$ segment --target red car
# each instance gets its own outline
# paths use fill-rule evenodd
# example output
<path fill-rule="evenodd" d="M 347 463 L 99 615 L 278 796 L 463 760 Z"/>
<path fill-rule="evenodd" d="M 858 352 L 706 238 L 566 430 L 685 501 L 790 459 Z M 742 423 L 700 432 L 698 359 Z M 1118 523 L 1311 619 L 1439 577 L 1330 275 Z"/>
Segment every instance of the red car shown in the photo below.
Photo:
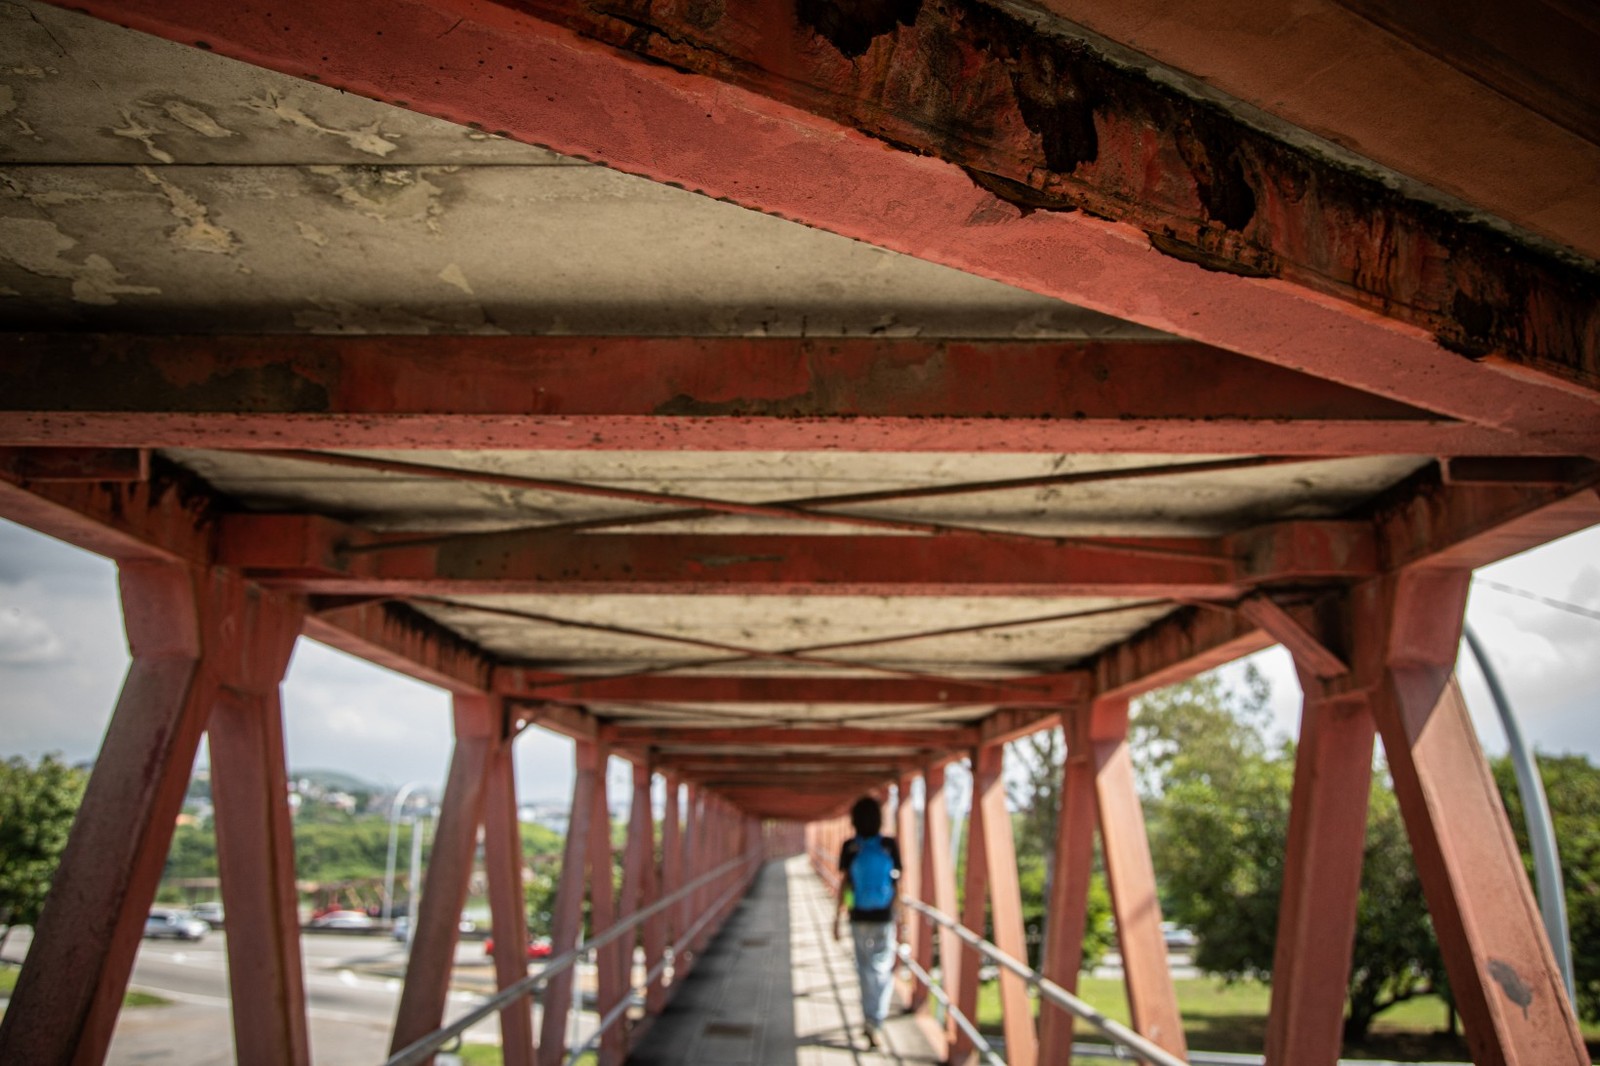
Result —
<path fill-rule="evenodd" d="M 548 937 L 539 937 L 531 939 L 528 943 L 526 955 L 528 959 L 548 958 L 552 953 L 552 946 Z M 493 956 L 494 941 L 492 935 L 485 939 L 484 944 L 485 956 Z"/>

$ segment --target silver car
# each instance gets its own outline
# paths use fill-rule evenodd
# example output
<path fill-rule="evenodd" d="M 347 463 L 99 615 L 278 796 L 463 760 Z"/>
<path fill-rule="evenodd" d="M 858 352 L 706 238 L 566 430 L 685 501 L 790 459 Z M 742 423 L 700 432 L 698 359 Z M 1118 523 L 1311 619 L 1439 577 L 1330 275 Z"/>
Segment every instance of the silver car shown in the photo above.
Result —
<path fill-rule="evenodd" d="M 210 930 L 210 926 L 205 922 L 183 911 L 169 910 L 152 910 L 148 915 L 143 934 L 147 938 L 166 938 L 190 941 L 200 941 Z"/>

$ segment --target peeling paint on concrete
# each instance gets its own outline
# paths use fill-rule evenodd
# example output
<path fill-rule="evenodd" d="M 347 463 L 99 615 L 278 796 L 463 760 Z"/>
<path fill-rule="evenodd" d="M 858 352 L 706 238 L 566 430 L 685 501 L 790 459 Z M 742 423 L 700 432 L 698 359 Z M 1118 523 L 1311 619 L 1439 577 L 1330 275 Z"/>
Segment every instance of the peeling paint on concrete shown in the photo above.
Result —
<path fill-rule="evenodd" d="M 18 116 L 14 116 L 13 120 L 18 129 L 20 135 L 31 139 L 38 143 L 44 143 L 44 138 L 38 134 L 28 121 Z"/>
<path fill-rule="evenodd" d="M 438 219 L 444 211 L 439 199 L 442 190 L 427 179 L 420 171 L 410 168 L 361 166 L 353 167 L 329 166 L 311 166 L 306 169 L 314 175 L 334 180 L 332 195 L 368 217 L 383 222 L 407 221 L 424 223 L 431 233 L 440 233 Z"/>
<path fill-rule="evenodd" d="M 63 258 L 63 253 L 77 246 L 79 241 L 61 232 L 54 222 L 38 219 L 0 218 L 0 256 L 26 271 L 42 277 L 70 280 L 72 298 L 79 303 L 103 306 L 116 305 L 118 295 L 160 295 L 159 288 L 123 284 L 125 275 L 103 256 L 91 253 L 79 264 Z"/>
<path fill-rule="evenodd" d="M 318 247 L 326 247 L 329 243 L 329 239 L 322 231 L 312 224 L 298 219 L 295 224 L 300 238 Z"/>
<path fill-rule="evenodd" d="M 287 101 L 275 91 L 270 89 L 263 95 L 243 101 L 245 105 L 260 113 L 277 118 L 281 122 L 343 140 L 352 148 L 382 158 L 397 149 L 393 139 L 399 135 L 383 133 L 377 120 L 366 126 L 346 130 L 325 126 L 314 118 Z"/>
<path fill-rule="evenodd" d="M 231 254 L 240 242 L 232 232 L 210 220 L 208 208 L 190 193 L 157 174 L 150 167 L 141 166 L 136 169 L 148 182 L 162 193 L 170 204 L 170 213 L 182 223 L 168 234 L 173 243 L 184 250 L 214 254 Z"/>
<path fill-rule="evenodd" d="M 211 139 L 220 139 L 233 137 L 239 135 L 234 131 L 223 127 L 209 114 L 197 107 L 180 100 L 173 99 L 158 104 L 141 102 L 141 106 L 159 108 L 175 121 L 202 136 Z"/>
<path fill-rule="evenodd" d="M 457 263 L 452 262 L 439 272 L 438 276 L 440 280 L 457 288 L 468 295 L 475 295 L 474 291 Z"/>
<path fill-rule="evenodd" d="M 157 135 L 162 135 L 165 131 L 145 125 L 134 117 L 128 109 L 120 109 L 125 124 L 121 127 L 112 127 L 107 130 L 113 135 L 137 141 L 143 145 L 147 153 L 154 159 L 161 163 L 170 164 L 174 162 L 174 157 L 156 145 L 154 139 Z"/>

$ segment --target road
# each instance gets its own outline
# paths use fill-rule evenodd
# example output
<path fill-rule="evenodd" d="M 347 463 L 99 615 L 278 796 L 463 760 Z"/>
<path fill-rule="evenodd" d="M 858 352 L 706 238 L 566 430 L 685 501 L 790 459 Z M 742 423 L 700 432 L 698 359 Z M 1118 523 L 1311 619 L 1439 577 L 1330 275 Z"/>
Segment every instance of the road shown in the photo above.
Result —
<path fill-rule="evenodd" d="M 171 1005 L 123 1009 L 106 1061 L 113 1066 L 154 1063 L 176 1066 L 226 1066 L 234 1062 L 227 977 L 225 932 L 217 929 L 199 943 L 143 940 L 130 983 L 132 988 L 157 994 Z M 307 934 L 301 938 L 313 1059 L 320 1066 L 375 1066 L 387 1057 L 388 1035 L 396 1013 L 406 958 L 405 947 L 386 937 Z M 457 1017 L 479 1002 L 493 981 L 481 941 L 471 940 L 458 945 L 455 976 L 447 1017 Z M 28 930 L 18 929 L 6 944 L 5 960 L 20 961 L 32 939 Z M 468 1030 L 467 1040 L 499 1043 L 498 1023 L 493 1018 Z M 584 1015 L 585 1028 L 592 1026 L 592 1015 Z"/>

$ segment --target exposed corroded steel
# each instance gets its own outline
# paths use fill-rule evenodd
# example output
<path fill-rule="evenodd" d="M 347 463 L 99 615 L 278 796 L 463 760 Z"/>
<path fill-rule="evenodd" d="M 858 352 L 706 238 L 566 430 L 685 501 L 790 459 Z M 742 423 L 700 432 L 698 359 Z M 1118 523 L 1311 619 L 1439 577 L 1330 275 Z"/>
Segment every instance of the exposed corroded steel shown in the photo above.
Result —
<path fill-rule="evenodd" d="M 324 643 L 403 674 L 453 691 L 471 694 L 489 691 L 492 666 L 482 653 L 451 632 L 403 605 L 381 603 L 342 609 L 305 618 L 304 633 Z"/>
<path fill-rule="evenodd" d="M 23 483 L 65 482 L 139 482 L 150 478 L 150 450 L 143 448 L 0 448 L 0 476 Z"/>
<path fill-rule="evenodd" d="M 1158 621 L 1130 639 L 1099 655 L 1093 664 L 1097 693 L 1109 697 L 1130 697 L 1177 682 L 1272 645 L 1275 639 L 1232 611 L 1213 611 L 1190 608 Z"/>
<path fill-rule="evenodd" d="M 190 479 L 165 475 L 153 480 L 127 483 L 93 482 L 17 485 L 10 471 L 0 465 L 0 516 L 84 549 L 120 561 L 155 558 L 178 559 L 201 565 L 212 560 L 215 527 L 215 501 L 197 491 Z"/>
<path fill-rule="evenodd" d="M 1473 220 L 1407 199 L 1384 183 L 1269 136 L 1212 103 L 1191 98 L 1141 70 L 1127 68 L 1049 20 L 1005 6 L 964 0 L 894 5 L 831 5 L 770 0 L 732 16 L 704 0 L 524 1 L 521 6 L 615 47 L 768 94 L 882 139 L 969 167 L 973 180 L 1019 211 L 1075 210 L 1140 227 L 1159 251 L 1212 269 L 1253 277 L 1278 277 L 1403 318 L 1435 334 L 1443 345 L 1473 358 L 1500 353 L 1594 389 L 1600 386 L 1600 278 L 1591 262 L 1580 266 L 1514 242 Z"/>

